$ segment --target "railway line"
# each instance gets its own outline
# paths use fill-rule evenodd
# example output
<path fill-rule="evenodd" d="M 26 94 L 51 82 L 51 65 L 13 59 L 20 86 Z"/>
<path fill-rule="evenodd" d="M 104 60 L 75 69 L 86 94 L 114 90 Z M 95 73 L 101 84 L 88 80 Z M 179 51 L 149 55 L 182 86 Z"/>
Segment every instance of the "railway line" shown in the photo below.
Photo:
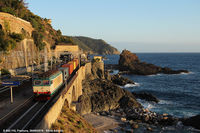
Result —
<path fill-rule="evenodd" d="M 30 129 L 30 126 L 33 126 L 35 121 L 36 121 L 36 117 L 38 120 L 38 116 L 41 115 L 42 112 L 49 102 L 50 101 L 47 101 L 43 103 L 41 102 L 36 102 L 25 112 L 17 119 L 8 127 L 8 130 L 21 129 L 19 130 Z"/>
<path fill-rule="evenodd" d="M 7 115 L 0 119 L 0 129 L 2 129 L 2 133 L 4 131 L 9 131 L 14 132 L 18 129 L 19 130 L 23 130 L 34 129 L 37 125 L 42 119 L 45 114 L 57 100 L 58 99 L 60 95 L 62 95 L 63 90 L 66 92 L 76 77 L 77 75 L 76 71 L 80 68 L 78 67 L 72 74 L 67 81 L 67 89 L 64 90 L 65 86 L 63 85 L 57 93 L 49 100 L 44 102 L 41 101 L 37 101 L 37 102 L 33 100 L 33 96 L 28 99 L 23 103 L 16 108 L 11 111 Z"/>
<path fill-rule="evenodd" d="M 2 93 L 7 91 L 11 88 L 4 86 L 6 87 L 1 87 L 0 89 L 0 93 Z"/>
<path fill-rule="evenodd" d="M 43 101 L 34 101 L 34 97 L 33 95 L 30 97 L 23 103 L 15 108 L 7 114 L 4 117 L 0 118 L 0 129 L 4 132 L 8 131 L 9 132 L 19 132 L 16 130 L 23 130 L 34 129 L 37 125 L 42 119 L 46 113 L 57 100 L 60 96 L 61 95 L 65 94 L 76 78 L 77 76 L 77 72 L 80 66 L 76 65 L 76 68 L 73 69 L 65 82 L 60 88 L 50 99 L 51 100 Z M 24 83 L 14 89 L 14 94 L 22 94 L 26 91 L 28 91 L 30 93 L 32 89 L 32 79 L 29 79 L 22 82 Z M 10 96 L 9 93 L 10 88 L 8 87 L 3 87 L 1 88 L 0 89 L 0 99 L 5 99 L 9 97 Z M 67 86 L 64 84 L 67 83 Z"/>

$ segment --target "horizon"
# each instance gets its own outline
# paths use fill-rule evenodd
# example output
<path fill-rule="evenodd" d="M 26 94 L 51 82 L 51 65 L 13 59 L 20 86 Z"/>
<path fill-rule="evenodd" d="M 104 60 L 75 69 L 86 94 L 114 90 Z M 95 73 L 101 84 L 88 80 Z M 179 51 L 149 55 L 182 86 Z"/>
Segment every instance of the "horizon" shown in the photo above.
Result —
<path fill-rule="evenodd" d="M 74 36 L 84 36 L 94 38 L 102 39 L 104 40 L 120 51 L 123 49 L 130 49 L 128 50 L 142 53 L 147 52 L 164 52 L 175 53 L 177 52 L 196 53 L 200 52 L 200 19 L 199 15 L 200 11 L 199 7 L 200 1 L 196 0 L 176 0 L 160 1 L 154 0 L 150 1 L 146 0 L 142 0 L 138 1 L 134 0 L 127 0 L 125 3 L 119 0 L 115 0 L 105 1 L 107 0 L 97 1 L 88 0 L 82 1 L 66 1 L 62 0 L 56 1 L 49 1 L 45 0 L 41 1 L 37 0 L 26 0 L 29 9 L 35 14 L 45 18 L 52 19 L 52 25 L 55 30 L 61 29 L 63 35 Z M 49 6 L 44 6 L 47 2 Z"/>

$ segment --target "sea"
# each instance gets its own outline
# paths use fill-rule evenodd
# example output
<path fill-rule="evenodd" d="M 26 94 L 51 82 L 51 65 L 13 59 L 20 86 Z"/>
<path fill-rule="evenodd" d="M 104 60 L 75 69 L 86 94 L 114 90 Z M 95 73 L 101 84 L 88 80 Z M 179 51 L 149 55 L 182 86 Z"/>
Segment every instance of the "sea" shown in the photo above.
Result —
<path fill-rule="evenodd" d="M 144 76 L 138 75 L 122 75 L 132 80 L 137 84 L 128 84 L 122 87 L 132 92 L 147 92 L 152 94 L 157 97 L 161 101 L 158 103 L 149 102 L 142 100 L 138 99 L 139 102 L 146 108 L 157 113 L 161 114 L 166 113 L 176 117 L 183 118 L 194 116 L 200 113 L 200 53 L 136 53 L 140 60 L 145 62 L 154 64 L 158 66 L 171 68 L 175 70 L 182 69 L 188 70 L 190 73 L 172 74 L 174 75 L 164 74 L 160 74 Z M 118 64 L 119 59 L 119 55 L 106 55 L 107 60 L 103 60 L 105 64 Z M 177 130 L 183 132 L 193 132 L 193 130 L 186 129 L 184 130 Z M 114 70 L 112 74 L 118 73 L 118 70 Z M 168 132 L 175 132 L 175 130 L 172 130 Z M 162 132 L 161 129 L 157 132 Z M 169 130 L 165 130 L 163 132 L 167 131 Z"/>

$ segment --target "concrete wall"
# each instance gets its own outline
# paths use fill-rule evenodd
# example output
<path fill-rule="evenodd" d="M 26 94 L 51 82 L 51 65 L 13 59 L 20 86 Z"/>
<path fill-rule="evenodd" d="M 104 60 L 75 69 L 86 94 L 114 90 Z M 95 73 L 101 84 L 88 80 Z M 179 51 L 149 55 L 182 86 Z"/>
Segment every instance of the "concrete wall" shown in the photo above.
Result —
<path fill-rule="evenodd" d="M 24 39 L 23 41 L 19 42 L 14 50 L 12 50 L 8 53 L 0 52 L 0 58 L 2 62 L 0 64 L 0 70 L 1 68 L 12 69 L 22 67 L 26 67 L 32 64 L 32 60 L 36 60 L 38 58 L 38 54 L 39 54 L 37 49 L 35 45 L 33 40 L 31 39 Z"/>
<path fill-rule="evenodd" d="M 79 50 L 79 49 L 78 45 L 56 45 L 55 50 L 55 52 L 62 52 L 66 51 L 73 52 L 78 52 Z"/>
<path fill-rule="evenodd" d="M 86 70 L 89 65 L 85 65 L 85 66 L 80 67 L 76 74 L 72 80 L 71 84 L 68 84 L 68 85 L 61 93 L 60 97 L 58 99 L 51 108 L 46 114 L 41 122 L 38 126 L 38 128 L 47 129 L 49 129 L 54 122 L 55 122 L 59 115 L 64 104 L 65 100 L 67 100 L 68 104 L 68 106 L 72 109 L 76 110 L 76 107 L 73 103 L 77 101 L 79 96 L 82 95 L 82 80 L 86 79 L 85 78 L 86 72 Z"/>
<path fill-rule="evenodd" d="M 91 67 L 91 62 L 90 62 L 86 64 L 85 67 L 85 75 L 91 74 L 91 70 L 92 66 Z"/>

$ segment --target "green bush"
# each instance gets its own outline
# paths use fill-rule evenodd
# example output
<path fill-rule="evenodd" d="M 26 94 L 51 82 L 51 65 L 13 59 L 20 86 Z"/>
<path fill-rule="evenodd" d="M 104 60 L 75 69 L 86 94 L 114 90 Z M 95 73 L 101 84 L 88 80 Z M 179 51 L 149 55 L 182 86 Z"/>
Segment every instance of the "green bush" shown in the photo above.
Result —
<path fill-rule="evenodd" d="M 15 48 L 16 46 L 16 40 L 9 36 L 7 36 L 7 34 L 2 30 L 0 30 L 0 51 L 8 51 Z"/>
<path fill-rule="evenodd" d="M 11 73 L 6 69 L 1 69 L 1 75 L 9 75 Z"/>
<path fill-rule="evenodd" d="M 39 49 L 39 50 L 43 50 L 46 44 L 43 42 L 43 39 L 44 37 L 42 33 L 37 31 L 33 31 L 32 34 L 32 36 L 34 40 L 34 42 Z"/>
<path fill-rule="evenodd" d="M 15 40 L 17 42 L 19 42 L 23 40 L 24 39 L 24 35 L 22 34 L 14 33 L 14 32 L 9 35 L 9 36 Z"/>
<path fill-rule="evenodd" d="M 4 7 L 0 9 L 2 10 L 0 11 L 4 12 L 12 14 L 12 15 L 16 15 L 14 10 L 10 7 Z"/>

